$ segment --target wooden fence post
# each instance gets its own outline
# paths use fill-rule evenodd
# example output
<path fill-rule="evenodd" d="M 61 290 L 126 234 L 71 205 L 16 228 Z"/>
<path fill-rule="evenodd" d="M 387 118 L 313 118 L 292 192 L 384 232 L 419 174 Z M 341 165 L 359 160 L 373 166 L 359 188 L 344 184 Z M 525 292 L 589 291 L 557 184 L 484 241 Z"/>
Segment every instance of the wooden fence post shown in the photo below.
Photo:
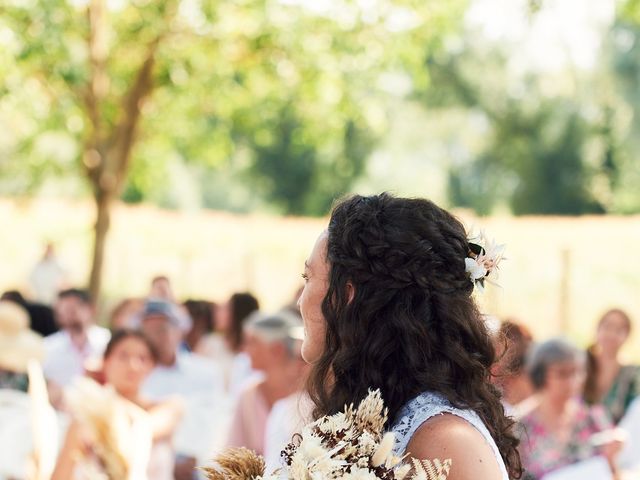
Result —
<path fill-rule="evenodd" d="M 560 333 L 567 336 L 570 332 L 570 309 L 571 265 L 571 251 L 567 248 L 561 249 L 561 269 L 559 295 L 559 321 Z"/>

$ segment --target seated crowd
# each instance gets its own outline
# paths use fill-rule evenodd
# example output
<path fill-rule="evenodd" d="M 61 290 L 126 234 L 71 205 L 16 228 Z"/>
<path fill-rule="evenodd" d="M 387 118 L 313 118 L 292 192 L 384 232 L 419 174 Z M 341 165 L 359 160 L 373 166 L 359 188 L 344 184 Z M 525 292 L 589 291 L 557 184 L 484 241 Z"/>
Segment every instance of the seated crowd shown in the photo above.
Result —
<path fill-rule="evenodd" d="M 228 446 L 244 446 L 264 455 L 269 469 L 279 466 L 280 451 L 311 417 L 312 406 L 303 391 L 308 367 L 299 354 L 304 329 L 295 302 L 272 314 L 261 312 L 258 300 L 249 293 L 237 293 L 221 304 L 198 300 L 176 301 L 168 277 L 154 278 L 147 297 L 123 299 L 110 313 L 108 328 L 96 325 L 96 308 L 86 290 L 74 289 L 60 290 L 52 307 L 30 302 L 16 291 L 4 293 L 0 307 L 0 450 L 9 453 L 0 463 L 0 478 L 36 478 L 69 479 L 95 468 L 96 453 L 112 441 L 121 461 L 148 480 L 201 479 L 197 465 L 206 465 L 216 452 Z M 623 311 L 616 309 L 605 312 L 598 325 L 593 345 L 584 351 L 562 338 L 536 342 L 526 327 L 508 319 L 495 331 L 496 360 L 491 381 L 502 394 L 505 410 L 514 420 L 514 427 L 520 438 L 520 452 L 526 479 L 567 478 L 560 475 L 582 465 L 605 471 L 609 477 L 640 468 L 640 368 L 622 363 L 619 352 L 631 333 L 631 320 Z M 15 433 L 26 429 L 32 434 L 18 438 Z M 117 462 L 99 467 L 118 469 Z"/>
<path fill-rule="evenodd" d="M 551 478 L 555 479 L 590 478 L 597 479 L 630 478 L 640 477 L 640 398 L 640 366 L 623 364 L 619 352 L 631 334 L 631 321 L 626 313 L 618 309 L 611 309 L 602 316 L 597 327 L 594 342 L 585 352 L 564 338 L 553 338 L 536 344 L 531 334 L 525 327 L 512 321 L 503 322 L 495 335 L 498 360 L 493 372 L 493 381 L 502 393 L 505 409 L 517 422 L 515 426 L 520 440 L 520 453 L 526 479 Z"/>

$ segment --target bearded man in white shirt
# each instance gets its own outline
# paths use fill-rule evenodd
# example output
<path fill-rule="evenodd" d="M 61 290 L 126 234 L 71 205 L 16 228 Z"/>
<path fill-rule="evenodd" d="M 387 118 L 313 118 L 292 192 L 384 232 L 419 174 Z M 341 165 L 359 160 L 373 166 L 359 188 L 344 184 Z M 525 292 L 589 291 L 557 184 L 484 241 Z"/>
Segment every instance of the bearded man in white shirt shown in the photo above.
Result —
<path fill-rule="evenodd" d="M 104 349 L 110 338 L 110 331 L 94 324 L 95 309 L 87 291 L 79 289 L 69 289 L 60 292 L 54 308 L 55 317 L 60 330 L 44 339 L 45 355 L 43 366 L 45 376 L 49 383 L 61 388 L 65 388 L 77 377 L 85 374 L 89 364 L 101 359 Z"/>

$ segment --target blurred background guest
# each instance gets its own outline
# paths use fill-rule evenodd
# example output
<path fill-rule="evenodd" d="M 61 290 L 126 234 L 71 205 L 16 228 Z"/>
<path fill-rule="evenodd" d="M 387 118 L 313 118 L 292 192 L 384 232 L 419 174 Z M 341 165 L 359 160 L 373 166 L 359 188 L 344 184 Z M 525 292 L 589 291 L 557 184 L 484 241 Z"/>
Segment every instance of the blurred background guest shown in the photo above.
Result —
<path fill-rule="evenodd" d="M 158 401 L 178 395 L 185 402 L 185 415 L 176 432 L 176 479 L 193 478 L 196 460 L 212 442 L 212 437 L 221 426 L 217 424 L 220 416 L 227 413 L 220 404 L 224 391 L 222 374 L 218 365 L 211 361 L 188 352 L 181 348 L 184 336 L 191 329 L 191 322 L 185 323 L 186 316 L 178 314 L 174 304 L 163 300 L 148 300 L 145 305 L 141 322 L 142 331 L 147 335 L 158 354 L 158 363 L 144 383 L 142 391 L 148 398 Z"/>
<path fill-rule="evenodd" d="M 290 395 L 274 403 L 268 415 L 265 427 L 264 455 L 266 466 L 266 471 L 273 471 L 282 466 L 282 460 L 281 453 L 287 444 L 291 442 L 294 435 L 301 433 L 304 426 L 312 421 L 313 404 L 304 387 L 311 366 L 303 361 L 300 355 L 304 333 L 303 326 L 294 326 L 289 331 L 292 348 L 292 355 L 298 356 L 301 362 L 301 380 L 299 384 L 299 389 Z M 292 313 L 301 319 L 299 310 L 293 310 L 290 305 L 283 308 L 285 312 Z"/>
<path fill-rule="evenodd" d="M 501 323 L 495 335 L 495 347 L 498 360 L 492 369 L 492 380 L 502 392 L 506 414 L 518 417 L 522 414 L 522 410 L 527 408 L 522 402 L 530 398 L 534 392 L 530 377 L 525 370 L 526 357 L 533 341 L 532 333 L 523 325 L 511 320 L 507 320 Z M 529 406 L 533 402 L 526 402 Z"/>
<path fill-rule="evenodd" d="M 47 305 L 51 305 L 55 302 L 58 292 L 63 288 L 66 281 L 66 272 L 57 258 L 55 252 L 55 246 L 51 243 L 47 243 L 43 256 L 34 267 L 29 277 L 29 283 L 33 299 L 38 302 Z"/>
<path fill-rule="evenodd" d="M 618 425 L 619 428 L 626 437 L 624 445 L 617 459 L 619 467 L 624 470 L 635 472 L 635 477 L 630 476 L 622 478 L 640 478 L 640 397 L 637 397 L 631 404 Z"/>
<path fill-rule="evenodd" d="M 151 281 L 150 290 L 147 298 L 154 299 L 159 299 L 167 301 L 173 303 L 177 303 L 175 295 L 170 280 L 167 276 L 163 275 L 159 275 L 154 277 Z"/>
<path fill-rule="evenodd" d="M 304 384 L 306 366 L 300 355 L 299 332 L 301 325 L 300 317 L 287 311 L 281 311 L 271 316 L 256 312 L 250 316 L 245 326 L 245 348 L 254 369 L 263 372 L 264 377 L 247 385 L 240 393 L 229 433 L 228 446 L 242 446 L 253 450 L 261 454 L 265 452 L 265 438 L 267 418 L 273 406 L 277 401 L 290 396 L 301 390 Z"/>
<path fill-rule="evenodd" d="M 264 457 L 267 471 L 273 471 L 283 466 L 281 452 L 293 439 L 295 434 L 301 434 L 304 426 L 313 421 L 312 415 L 314 404 L 305 391 L 301 389 L 286 397 L 275 402 L 269 413 L 265 426 Z M 310 367 L 303 367 L 305 379 Z"/>
<path fill-rule="evenodd" d="M 619 309 L 611 309 L 604 314 L 598 323 L 595 342 L 587 351 L 587 374 L 584 391 L 584 398 L 588 404 L 603 404 L 614 422 L 618 423 L 631 403 L 640 394 L 640 368 L 635 365 L 623 365 L 620 359 L 620 350 L 629 337 L 631 330 L 631 320 L 625 312 Z"/>
<path fill-rule="evenodd" d="M 228 393 L 235 394 L 241 389 L 243 385 L 253 377 L 256 378 L 255 373 L 251 368 L 251 362 L 247 354 L 243 351 L 244 341 L 244 325 L 250 315 L 259 309 L 259 303 L 256 297 L 249 292 L 233 294 L 228 301 L 219 306 L 216 311 L 215 332 L 204 336 L 196 347 L 196 353 L 212 359 L 223 369 L 225 389 Z"/>
<path fill-rule="evenodd" d="M 615 456 L 621 446 L 618 442 L 612 442 L 600 447 L 594 445 L 591 438 L 594 434 L 610 429 L 612 424 L 605 410 L 598 406 L 590 407 L 584 404 L 580 396 L 583 386 L 585 374 L 585 354 L 564 339 L 552 339 L 534 347 L 527 363 L 527 368 L 539 403 L 532 411 L 521 418 L 519 426 L 521 459 L 529 479 L 539 479 L 548 473 L 565 466 L 600 455 L 605 456 L 614 470 Z"/>
<path fill-rule="evenodd" d="M 125 437 L 131 437 L 139 433 L 137 429 L 147 427 L 152 441 L 150 452 L 137 451 L 127 452 L 106 452 L 112 455 L 120 454 L 133 456 L 129 460 L 130 466 L 143 459 L 147 462 L 138 474 L 129 476 L 130 479 L 173 480 L 174 454 L 171 441 L 182 412 L 182 404 L 174 398 L 163 402 L 152 401 L 141 394 L 141 385 L 154 367 L 156 360 L 155 349 L 149 340 L 142 332 L 133 330 L 120 330 L 115 332 L 104 352 L 103 371 L 106 384 L 112 386 L 119 397 L 114 400 L 123 408 L 114 408 L 113 412 L 102 412 L 105 414 L 123 412 L 127 417 L 124 423 L 116 423 L 122 419 L 113 418 L 112 422 L 121 428 L 124 424 L 127 428 L 119 433 Z M 76 477 L 79 459 L 84 458 L 91 460 L 94 456 L 105 456 L 104 449 L 110 445 L 95 445 L 97 440 L 90 435 L 93 426 L 82 424 L 88 418 L 82 416 L 74 419 L 68 429 L 65 442 L 61 451 L 52 480 L 66 480 Z M 142 410 L 149 415 L 142 415 Z"/>
<path fill-rule="evenodd" d="M 183 327 L 186 328 L 185 332 L 192 328 L 192 321 L 186 308 L 177 301 L 170 279 L 165 275 L 158 275 L 152 279 L 148 295 L 146 299 L 147 301 L 158 300 L 171 304 L 174 311 L 174 316 L 176 316 Z"/>
<path fill-rule="evenodd" d="M 209 394 L 222 392 L 222 377 L 216 365 L 187 352 L 179 350 L 186 332 L 191 328 L 190 323 L 183 323 L 184 318 L 177 314 L 173 304 L 158 300 L 150 300 L 145 303 L 141 326 L 143 332 L 147 335 L 157 352 L 159 361 L 145 382 L 143 389 L 146 394 L 152 398 L 159 399 L 175 394 L 186 395 L 202 393 Z"/>
<path fill-rule="evenodd" d="M 191 329 L 186 333 L 185 337 L 184 344 L 188 351 L 194 352 L 197 347 L 205 336 L 212 333 L 214 329 L 215 321 L 214 317 L 216 308 L 215 304 L 209 301 L 188 299 L 182 304 L 187 311 L 192 321 Z"/>
<path fill-rule="evenodd" d="M 74 378 L 84 374 L 91 363 L 99 361 L 110 338 L 110 331 L 95 324 L 94 319 L 95 310 L 88 292 L 80 289 L 69 289 L 59 293 L 55 308 L 56 320 L 61 330 L 45 338 L 45 358 L 43 366 L 45 376 L 50 384 L 62 388 L 68 386 Z"/>
<path fill-rule="evenodd" d="M 143 299 L 137 298 L 124 298 L 115 305 L 110 313 L 108 326 L 113 331 L 128 328 L 134 328 L 139 325 L 139 321 L 145 302 Z"/>

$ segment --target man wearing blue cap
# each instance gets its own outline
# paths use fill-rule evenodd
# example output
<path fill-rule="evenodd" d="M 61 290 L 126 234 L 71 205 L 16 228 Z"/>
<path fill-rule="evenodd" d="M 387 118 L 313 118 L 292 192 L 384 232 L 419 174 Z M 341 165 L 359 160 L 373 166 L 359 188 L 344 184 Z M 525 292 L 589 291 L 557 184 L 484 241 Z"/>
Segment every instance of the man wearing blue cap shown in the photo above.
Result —
<path fill-rule="evenodd" d="M 180 347 L 185 334 L 191 328 L 190 319 L 181 313 L 175 304 L 161 300 L 150 300 L 146 302 L 141 321 L 141 328 L 151 341 L 156 349 L 159 363 L 145 383 L 144 390 L 149 397 L 156 399 L 170 395 L 208 394 L 219 393 L 222 388 L 222 376 L 216 364 L 184 351 Z"/>
<path fill-rule="evenodd" d="M 153 299 L 146 302 L 141 321 L 141 328 L 155 347 L 158 357 L 158 363 L 143 385 L 143 393 L 152 400 L 161 400 L 174 396 L 181 397 L 185 403 L 185 415 L 174 439 L 174 443 L 178 456 L 176 467 L 180 469 L 181 463 L 196 464 L 193 458 L 202 455 L 201 449 L 206 448 L 211 444 L 210 433 L 217 425 L 206 425 L 211 423 L 205 414 L 218 404 L 223 393 L 223 376 L 219 367 L 211 361 L 190 353 L 181 349 L 181 344 L 191 325 L 190 318 L 183 314 L 175 304 L 162 300 Z M 180 475 L 176 478 L 184 478 Z"/>

